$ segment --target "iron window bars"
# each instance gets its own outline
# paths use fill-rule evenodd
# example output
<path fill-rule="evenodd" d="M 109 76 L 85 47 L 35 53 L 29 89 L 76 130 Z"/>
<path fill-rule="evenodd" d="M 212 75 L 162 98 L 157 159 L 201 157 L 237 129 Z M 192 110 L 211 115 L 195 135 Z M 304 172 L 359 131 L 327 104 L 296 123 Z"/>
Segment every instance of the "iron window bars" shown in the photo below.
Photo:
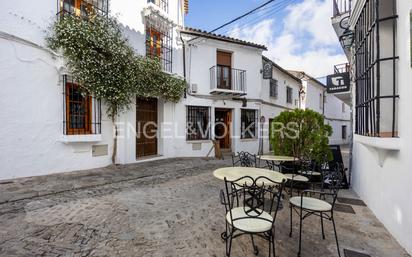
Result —
<path fill-rule="evenodd" d="M 172 36 L 173 32 L 171 28 L 166 25 L 166 26 L 160 21 L 158 21 L 158 18 L 152 17 L 149 16 L 146 20 L 146 56 L 159 58 L 162 66 L 163 70 L 168 72 L 172 72 Z"/>
<path fill-rule="evenodd" d="M 153 3 L 154 4 L 160 8 L 167 13 L 168 13 L 169 8 L 168 1 L 169 0 L 150 0 L 146 1 L 149 3 Z"/>
<path fill-rule="evenodd" d="M 187 140 L 206 140 L 210 139 L 210 108 L 201 106 L 187 106 L 186 116 L 187 115 L 186 122 L 187 120 L 186 127 L 187 130 L 186 137 Z"/>
<path fill-rule="evenodd" d="M 63 78 L 63 135 L 70 135 L 95 134 L 101 134 L 101 101 L 92 96 L 84 94 L 78 84 L 68 75 L 64 75 Z"/>
<path fill-rule="evenodd" d="M 273 97 L 277 98 L 278 96 L 278 81 L 275 79 L 270 79 L 270 97 Z"/>
<path fill-rule="evenodd" d="M 242 139 L 249 138 L 256 138 L 257 136 L 257 125 L 258 123 L 257 110 L 249 109 L 241 109 L 241 137 Z"/>
<path fill-rule="evenodd" d="M 397 100 L 400 96 L 397 94 L 396 67 L 398 58 L 396 50 L 396 28 L 397 24 L 396 1 L 367 0 L 357 21 L 355 27 L 355 41 L 354 48 L 355 70 L 356 95 L 355 102 L 355 133 L 360 135 L 376 137 L 398 137 L 396 118 L 397 114 Z"/>
<path fill-rule="evenodd" d="M 287 86 L 286 89 L 287 89 L 286 92 L 286 99 L 287 103 L 292 103 L 293 94 L 293 90 L 292 88 Z"/>
<path fill-rule="evenodd" d="M 59 10 L 58 15 L 62 16 L 67 14 L 79 16 L 84 17 L 88 17 L 97 14 L 105 16 L 108 16 L 109 10 L 109 0 L 59 0 Z"/>

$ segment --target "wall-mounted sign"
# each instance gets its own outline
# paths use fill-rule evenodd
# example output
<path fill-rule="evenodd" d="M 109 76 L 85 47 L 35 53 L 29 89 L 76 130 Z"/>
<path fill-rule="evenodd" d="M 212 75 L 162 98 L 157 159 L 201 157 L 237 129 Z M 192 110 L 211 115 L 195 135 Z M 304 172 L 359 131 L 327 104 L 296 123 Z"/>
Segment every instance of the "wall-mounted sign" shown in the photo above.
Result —
<path fill-rule="evenodd" d="M 265 62 L 263 68 L 263 79 L 271 79 L 272 77 L 272 64 L 269 62 Z"/>
<path fill-rule="evenodd" d="M 350 79 L 349 72 L 343 72 L 345 73 L 340 73 L 327 76 L 327 93 L 335 93 L 346 92 L 350 91 Z"/>

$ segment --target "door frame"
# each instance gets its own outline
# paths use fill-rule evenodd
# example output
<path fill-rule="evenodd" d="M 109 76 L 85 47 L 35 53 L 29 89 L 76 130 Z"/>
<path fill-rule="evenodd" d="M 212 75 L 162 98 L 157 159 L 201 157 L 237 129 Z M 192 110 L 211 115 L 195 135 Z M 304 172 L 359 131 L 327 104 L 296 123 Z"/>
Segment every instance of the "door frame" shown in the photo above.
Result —
<path fill-rule="evenodd" d="M 233 113 L 233 109 L 229 108 L 214 108 L 214 118 L 213 133 L 215 137 L 216 114 L 217 111 L 226 112 L 226 115 L 228 115 L 228 119 L 225 123 L 227 126 L 228 124 L 228 133 L 227 138 L 228 142 L 227 144 L 228 148 L 221 148 L 231 150 L 233 141 L 232 138 L 232 133 Z M 219 141 L 221 140 L 220 138 Z"/>

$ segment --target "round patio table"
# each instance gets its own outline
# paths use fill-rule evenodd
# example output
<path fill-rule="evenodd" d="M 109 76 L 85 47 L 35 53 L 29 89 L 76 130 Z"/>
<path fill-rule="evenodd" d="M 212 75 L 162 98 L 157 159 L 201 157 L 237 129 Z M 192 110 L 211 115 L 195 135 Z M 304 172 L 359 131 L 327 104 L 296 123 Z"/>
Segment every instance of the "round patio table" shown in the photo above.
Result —
<path fill-rule="evenodd" d="M 290 162 L 297 161 L 298 159 L 292 156 L 286 156 L 268 155 L 261 155 L 256 157 L 262 160 L 270 161 L 281 162 Z"/>
<path fill-rule="evenodd" d="M 229 181 L 233 181 L 245 176 L 251 177 L 255 179 L 259 177 L 265 177 L 277 183 L 282 183 L 282 181 L 286 181 L 287 177 L 282 173 L 266 169 L 257 168 L 249 167 L 227 167 L 223 168 L 216 169 L 213 173 L 214 177 L 215 177 L 223 181 L 225 177 Z M 268 180 L 264 181 L 265 185 L 269 185 L 274 184 Z M 247 182 L 246 178 L 245 181 L 240 180 L 236 183 L 241 184 Z"/>
<path fill-rule="evenodd" d="M 302 175 L 291 174 L 287 173 L 289 174 L 284 174 L 288 180 L 290 180 L 302 182 L 308 182 L 309 180 L 308 178 Z"/>

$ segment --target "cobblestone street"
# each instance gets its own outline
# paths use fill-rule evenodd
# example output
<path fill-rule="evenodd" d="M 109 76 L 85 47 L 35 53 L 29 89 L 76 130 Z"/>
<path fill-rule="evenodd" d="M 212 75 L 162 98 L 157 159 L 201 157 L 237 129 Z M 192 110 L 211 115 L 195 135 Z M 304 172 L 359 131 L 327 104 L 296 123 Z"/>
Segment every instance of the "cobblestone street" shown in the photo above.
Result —
<path fill-rule="evenodd" d="M 1 198 L 0 211 L 0 257 L 23 256 L 134 256 L 224 256 L 224 244 L 219 235 L 224 229 L 224 209 L 219 203 L 218 194 L 224 183 L 213 178 L 212 171 L 217 168 L 231 165 L 230 161 L 210 160 L 189 158 L 185 159 L 173 159 L 69 173 L 1 182 L 0 187 Z M 409 256 L 397 243 L 376 219 L 367 207 L 353 205 L 354 213 L 337 212 L 336 217 L 342 252 L 344 248 L 365 252 L 373 256 Z M 315 218 L 309 218 L 304 225 L 303 256 L 337 256 L 331 224 L 325 224 L 326 240 L 321 239 L 319 220 Z M 294 236 L 289 239 L 289 212 L 286 208 L 280 211 L 276 229 L 277 245 L 277 256 L 297 256 L 297 218 L 294 225 Z M 232 256 L 254 256 L 249 237 L 241 237 L 234 240 Z M 267 242 L 257 240 L 260 250 L 259 256 L 267 256 Z M 356 198 L 351 191 L 342 191 L 343 196 Z"/>

